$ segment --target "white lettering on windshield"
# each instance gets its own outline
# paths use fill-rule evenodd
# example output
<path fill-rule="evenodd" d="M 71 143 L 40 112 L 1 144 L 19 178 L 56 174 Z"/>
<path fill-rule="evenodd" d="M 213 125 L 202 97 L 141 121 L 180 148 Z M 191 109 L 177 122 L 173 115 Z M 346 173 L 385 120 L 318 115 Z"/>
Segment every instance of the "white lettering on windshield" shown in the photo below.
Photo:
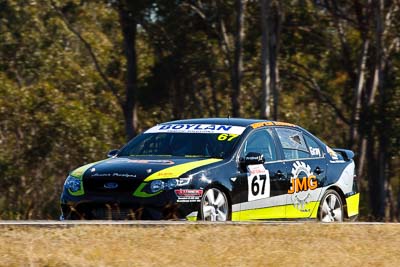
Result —
<path fill-rule="evenodd" d="M 205 124 L 166 124 L 162 125 L 158 125 L 151 128 L 144 133 L 169 133 L 167 132 L 176 133 L 219 133 L 236 134 L 241 135 L 245 129 L 245 127 L 227 125 Z"/>

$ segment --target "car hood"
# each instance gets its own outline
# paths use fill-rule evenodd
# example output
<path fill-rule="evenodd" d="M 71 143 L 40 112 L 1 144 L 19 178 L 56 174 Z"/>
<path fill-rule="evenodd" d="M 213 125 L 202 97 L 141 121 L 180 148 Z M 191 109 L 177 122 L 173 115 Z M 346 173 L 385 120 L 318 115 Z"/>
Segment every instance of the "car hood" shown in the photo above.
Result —
<path fill-rule="evenodd" d="M 138 179 L 148 181 L 159 179 L 173 178 L 177 178 L 187 173 L 195 170 L 203 166 L 206 166 L 223 160 L 222 159 L 210 158 L 173 158 L 169 159 L 161 158 L 153 158 L 121 157 L 116 158 L 111 158 L 95 163 L 86 165 L 72 172 L 72 176 L 79 170 L 83 177 L 84 178 L 109 177 L 131 179 Z"/>

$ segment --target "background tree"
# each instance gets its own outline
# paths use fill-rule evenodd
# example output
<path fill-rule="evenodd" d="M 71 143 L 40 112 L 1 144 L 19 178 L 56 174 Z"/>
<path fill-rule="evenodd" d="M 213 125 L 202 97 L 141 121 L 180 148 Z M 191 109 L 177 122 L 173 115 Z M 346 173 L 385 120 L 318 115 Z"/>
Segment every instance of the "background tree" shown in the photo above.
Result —
<path fill-rule="evenodd" d="M 361 219 L 398 221 L 400 201 L 400 140 L 399 39 L 400 3 L 396 0 L 323 0 L 259 0 L 221 0 L 137 1 L 113 0 L 96 1 L 80 0 L 58 1 L 0 0 L 0 144 L 0 218 L 57 218 L 59 195 L 67 172 L 82 164 L 104 158 L 107 151 L 120 146 L 137 133 L 159 122 L 174 119 L 231 115 L 244 117 L 277 119 L 302 125 L 334 147 L 348 147 L 355 150 L 361 196 Z"/>
<path fill-rule="evenodd" d="M 279 103 L 278 99 L 279 91 L 279 75 L 278 60 L 280 35 L 282 20 L 282 13 L 280 1 L 261 0 L 261 29 L 262 35 L 261 50 L 261 59 L 262 73 L 261 77 L 262 81 L 262 96 L 261 100 L 262 112 L 262 117 L 266 119 L 271 119 L 278 120 L 278 107 Z M 272 103 L 272 109 L 270 108 Z"/>

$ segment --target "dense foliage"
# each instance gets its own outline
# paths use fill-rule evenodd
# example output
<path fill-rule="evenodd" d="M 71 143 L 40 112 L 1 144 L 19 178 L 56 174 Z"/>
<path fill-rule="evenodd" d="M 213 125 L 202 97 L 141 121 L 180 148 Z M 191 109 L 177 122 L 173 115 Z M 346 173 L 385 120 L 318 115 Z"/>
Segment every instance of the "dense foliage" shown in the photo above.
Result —
<path fill-rule="evenodd" d="M 108 150 L 119 147 L 132 135 L 158 122 L 183 118 L 237 115 L 243 117 L 276 119 L 302 125 L 334 147 L 350 148 L 355 150 L 362 198 L 361 209 L 363 218 L 397 220 L 400 203 L 400 140 L 400 39 L 400 3 L 392 0 L 313 1 L 309 0 L 235 0 L 223 1 L 179 0 L 175 1 L 71 0 L 66 1 L 0 0 L 0 165 L 0 219 L 34 219 L 57 218 L 59 196 L 66 173 L 79 165 L 104 158 Z M 263 112 L 271 104 L 271 112 Z M 262 19 L 267 21 L 262 28 Z"/>

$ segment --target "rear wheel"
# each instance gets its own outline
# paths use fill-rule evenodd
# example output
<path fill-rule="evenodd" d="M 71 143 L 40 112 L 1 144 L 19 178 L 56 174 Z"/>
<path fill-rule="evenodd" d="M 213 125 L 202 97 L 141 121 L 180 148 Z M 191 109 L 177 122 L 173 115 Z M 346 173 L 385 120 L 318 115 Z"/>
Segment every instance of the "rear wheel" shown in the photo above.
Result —
<path fill-rule="evenodd" d="M 322 199 L 321 202 L 319 210 L 319 220 L 322 222 L 343 222 L 343 206 L 342 201 L 338 193 L 334 190 L 327 190 Z"/>
<path fill-rule="evenodd" d="M 200 213 L 201 217 L 200 218 L 201 220 L 212 221 L 226 221 L 231 219 L 230 208 L 228 200 L 224 192 L 217 188 L 209 188 L 205 193 L 202 198 L 201 202 Z"/>

